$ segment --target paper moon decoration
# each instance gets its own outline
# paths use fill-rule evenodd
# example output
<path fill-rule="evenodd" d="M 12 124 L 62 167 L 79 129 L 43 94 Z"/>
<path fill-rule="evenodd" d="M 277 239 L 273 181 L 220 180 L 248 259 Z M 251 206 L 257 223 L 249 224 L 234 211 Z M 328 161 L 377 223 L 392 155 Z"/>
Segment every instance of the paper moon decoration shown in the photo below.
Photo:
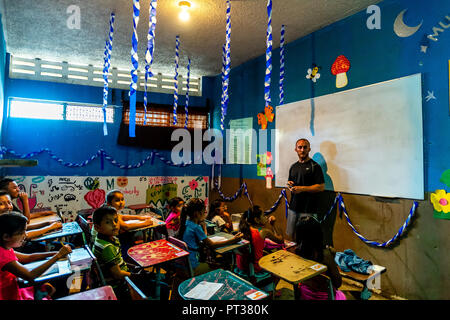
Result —
<path fill-rule="evenodd" d="M 401 11 L 394 21 L 394 25 L 393 27 L 395 32 L 397 36 L 402 37 L 408 37 L 413 35 L 421 26 L 423 22 L 423 21 L 418 25 L 414 27 L 407 26 L 404 22 L 403 20 L 403 16 L 407 9 Z"/>

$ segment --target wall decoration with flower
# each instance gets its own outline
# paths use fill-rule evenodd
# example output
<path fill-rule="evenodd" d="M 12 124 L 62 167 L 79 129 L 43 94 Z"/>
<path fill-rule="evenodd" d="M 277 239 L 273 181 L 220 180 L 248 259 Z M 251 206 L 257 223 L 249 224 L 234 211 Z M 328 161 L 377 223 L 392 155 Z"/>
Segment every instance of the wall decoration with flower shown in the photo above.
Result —
<path fill-rule="evenodd" d="M 441 219 L 446 219 L 450 220 L 450 193 L 447 193 L 446 190 L 440 189 L 431 194 L 430 200 L 433 205 L 434 209 L 434 217 Z M 447 185 L 450 189 L 450 169 L 444 172 L 441 176 L 440 181 Z"/>

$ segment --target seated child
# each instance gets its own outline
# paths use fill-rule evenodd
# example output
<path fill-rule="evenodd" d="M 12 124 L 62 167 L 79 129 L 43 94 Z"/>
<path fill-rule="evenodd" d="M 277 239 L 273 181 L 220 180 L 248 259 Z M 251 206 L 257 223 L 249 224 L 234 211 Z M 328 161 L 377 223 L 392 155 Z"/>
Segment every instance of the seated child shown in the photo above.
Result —
<path fill-rule="evenodd" d="M 270 216 L 268 226 L 261 226 L 262 217 L 261 216 L 263 212 L 259 206 L 255 205 L 244 213 L 241 218 L 239 225 L 239 229 L 243 234 L 246 240 L 250 241 L 252 255 L 249 257 L 248 251 L 240 250 L 240 254 L 236 255 L 236 264 L 238 269 L 247 275 L 249 271 L 249 262 L 253 263 L 254 271 L 256 273 L 262 272 L 262 270 L 258 263 L 259 259 L 263 256 L 263 251 L 265 243 L 265 239 L 269 239 L 276 243 L 283 243 L 284 239 L 282 233 L 275 228 L 275 218 Z"/>
<path fill-rule="evenodd" d="M 93 252 L 97 259 L 107 284 L 112 286 L 119 300 L 129 300 L 130 298 L 124 277 L 127 276 L 135 283 L 139 283 L 144 286 L 149 286 L 152 282 L 149 274 L 143 273 L 132 273 L 122 257 L 120 241 L 117 237 L 120 229 L 119 220 L 119 216 L 116 209 L 110 206 L 102 206 L 94 211 L 93 216 L 93 223 L 97 233 L 93 246 Z M 167 299 L 168 293 L 161 290 L 161 297 Z M 150 289 L 141 288 L 145 291 Z"/>
<path fill-rule="evenodd" d="M 31 239 L 36 238 L 50 231 L 62 228 L 62 223 L 58 221 L 56 222 L 44 222 L 40 224 L 36 224 L 31 226 L 27 224 L 26 231 L 26 238 L 27 240 Z M 13 207 L 10 196 L 6 191 L 0 191 L 0 214 L 13 211 Z"/>
<path fill-rule="evenodd" d="M 190 253 L 189 258 L 195 275 L 203 274 L 211 270 L 208 265 L 209 264 L 199 261 L 201 246 L 205 245 L 210 248 L 214 248 L 238 242 L 243 237 L 242 233 L 238 233 L 232 238 L 226 241 L 214 242 L 207 238 L 206 233 L 206 226 L 204 221 L 206 217 L 206 209 L 203 200 L 196 198 L 191 198 L 183 208 L 180 217 L 181 221 L 180 229 L 177 238 L 183 241 L 187 244 L 189 253 Z"/>
<path fill-rule="evenodd" d="M 342 285 L 342 280 L 334 259 L 335 253 L 332 249 L 323 245 L 323 235 L 320 223 L 314 217 L 302 217 L 298 222 L 296 228 L 296 241 L 297 243 L 296 254 L 302 257 L 322 264 L 327 266 L 327 270 L 325 273 L 331 280 L 333 286 L 334 294 L 336 300 L 347 300 L 342 291 L 336 290 Z M 300 299 L 307 300 L 324 300 L 328 299 L 329 280 L 324 277 L 319 275 L 299 283 Z"/>
<path fill-rule="evenodd" d="M 119 223 L 120 228 L 119 232 L 121 236 L 120 236 L 123 245 L 130 246 L 133 236 L 132 234 L 124 235 L 122 237 L 122 234 L 128 231 L 152 225 L 153 221 L 150 216 L 131 215 L 127 215 L 118 213 Z M 106 194 L 106 205 L 115 208 L 118 212 L 122 210 L 125 206 L 125 202 L 123 193 L 119 190 L 115 189 L 110 191 Z M 91 229 L 92 239 L 95 239 L 96 233 L 95 227 Z M 135 222 L 129 223 L 125 221 L 130 221 L 132 220 Z"/>
<path fill-rule="evenodd" d="M 166 226 L 168 233 L 170 236 L 174 236 L 179 229 L 180 225 L 180 216 L 182 208 L 183 208 L 184 202 L 180 197 L 176 197 L 172 199 L 171 199 L 169 203 L 169 207 L 170 213 L 165 221 Z"/>
<path fill-rule="evenodd" d="M 70 246 L 62 246 L 58 252 L 50 252 L 26 254 L 15 252 L 14 248 L 17 248 L 21 246 L 26 237 L 25 230 L 27 222 L 27 218 L 21 214 L 16 212 L 9 212 L 0 215 L 0 300 L 39 300 L 45 298 L 54 293 L 54 287 L 47 283 L 43 285 L 36 291 L 34 287 L 18 288 L 17 276 L 30 282 L 42 275 L 45 271 L 59 259 L 63 258 L 71 252 Z M 30 271 L 23 264 L 44 259 L 48 257 L 52 257 Z"/>
<path fill-rule="evenodd" d="M 211 203 L 209 212 L 208 219 L 209 220 L 216 224 L 219 228 L 219 230 L 225 232 L 230 233 L 233 231 L 233 227 L 231 218 L 230 214 L 225 211 L 227 207 L 224 201 L 220 199 L 217 199 Z"/>

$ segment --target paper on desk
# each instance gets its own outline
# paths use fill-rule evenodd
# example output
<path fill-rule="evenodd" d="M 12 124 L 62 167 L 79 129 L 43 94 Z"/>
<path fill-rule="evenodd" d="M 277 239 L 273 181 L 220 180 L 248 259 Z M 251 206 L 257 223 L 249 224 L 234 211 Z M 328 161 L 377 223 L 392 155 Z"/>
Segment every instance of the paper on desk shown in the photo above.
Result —
<path fill-rule="evenodd" d="M 220 242 L 225 241 L 228 239 L 222 236 L 214 236 L 209 238 L 212 242 Z"/>
<path fill-rule="evenodd" d="M 216 283 L 204 281 L 202 281 L 198 284 L 186 294 L 185 293 L 185 297 L 194 299 L 203 300 L 209 300 L 223 285 L 223 283 Z"/>

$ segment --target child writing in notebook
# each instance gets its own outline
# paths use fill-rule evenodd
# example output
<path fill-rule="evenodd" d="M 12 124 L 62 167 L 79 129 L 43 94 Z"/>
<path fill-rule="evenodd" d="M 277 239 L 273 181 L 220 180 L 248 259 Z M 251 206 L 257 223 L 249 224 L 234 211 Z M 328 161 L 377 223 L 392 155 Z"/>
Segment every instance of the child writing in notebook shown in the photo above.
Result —
<path fill-rule="evenodd" d="M 31 239 L 36 238 L 50 231 L 62 228 L 62 223 L 58 221 L 56 222 L 44 222 L 40 224 L 31 225 L 27 225 L 26 230 L 26 239 Z M 0 214 L 13 211 L 13 205 L 9 193 L 5 191 L 0 191 Z"/>
<path fill-rule="evenodd" d="M 220 231 L 231 233 L 233 229 L 232 221 L 229 213 L 226 211 L 227 207 L 224 201 L 220 199 L 217 199 L 211 203 L 209 212 L 208 216 L 208 220 L 212 221 L 214 223 L 218 226 Z"/>
<path fill-rule="evenodd" d="M 170 236 L 174 236 L 179 229 L 180 225 L 180 218 L 182 207 L 183 209 L 184 202 L 180 197 L 176 197 L 172 199 L 171 199 L 169 203 L 169 207 L 170 213 L 165 221 L 166 226 L 168 233 Z"/>
<path fill-rule="evenodd" d="M 345 294 L 337 289 L 342 285 L 342 280 L 334 259 L 335 252 L 332 248 L 324 246 L 322 229 L 320 223 L 313 217 L 302 217 L 298 222 L 296 228 L 296 240 L 297 244 L 296 253 L 303 258 L 317 262 L 327 266 L 327 271 L 324 273 L 330 278 L 333 288 L 335 300 L 346 300 Z M 329 280 L 321 275 L 305 280 L 299 284 L 300 299 L 307 300 L 326 300 L 329 296 Z"/>
<path fill-rule="evenodd" d="M 16 212 L 9 212 L 0 215 L 0 300 L 35 300 L 46 298 L 55 292 L 54 287 L 47 283 L 43 285 L 36 291 L 34 287 L 18 288 L 17 276 L 28 281 L 32 281 L 41 275 L 58 260 L 67 256 L 72 251 L 70 246 L 65 245 L 57 252 L 50 252 L 27 254 L 16 252 L 14 249 L 21 246 L 26 237 L 25 230 L 27 222 L 27 218 L 21 214 Z M 29 271 L 23 264 L 44 259 L 50 257 L 51 258 Z"/>
<path fill-rule="evenodd" d="M 204 221 L 206 217 L 206 209 L 203 200 L 196 198 L 191 198 L 183 208 L 181 212 L 181 216 L 180 229 L 177 237 L 187 244 L 189 253 L 190 253 L 189 257 L 195 276 L 210 271 L 209 264 L 199 261 L 199 254 L 202 246 L 205 245 L 210 248 L 215 248 L 238 242 L 244 236 L 240 233 L 236 234 L 234 237 L 228 240 L 218 242 L 214 242 L 206 236 L 206 226 Z"/>

